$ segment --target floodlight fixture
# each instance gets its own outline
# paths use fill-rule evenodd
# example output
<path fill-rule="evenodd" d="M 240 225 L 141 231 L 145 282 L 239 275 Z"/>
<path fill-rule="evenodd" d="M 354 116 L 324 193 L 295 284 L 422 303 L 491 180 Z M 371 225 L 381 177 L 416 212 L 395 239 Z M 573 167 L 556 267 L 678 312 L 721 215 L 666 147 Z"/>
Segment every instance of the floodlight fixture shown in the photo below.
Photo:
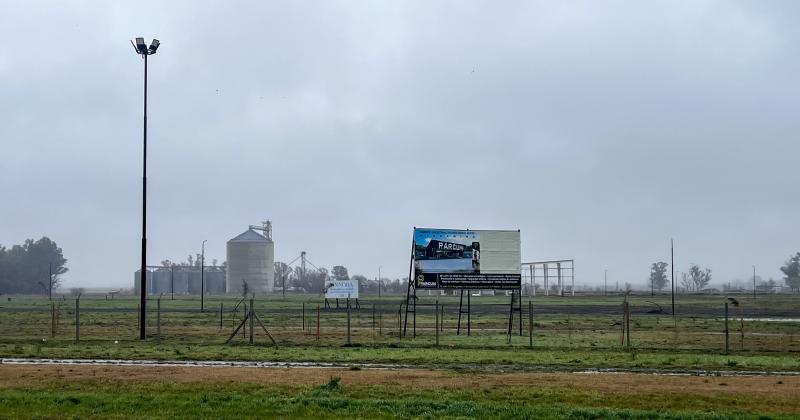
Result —
<path fill-rule="evenodd" d="M 147 46 L 144 40 L 145 39 L 141 37 L 137 37 L 136 39 L 136 43 L 137 51 L 139 54 L 146 54 L 147 50 Z"/>
<path fill-rule="evenodd" d="M 149 48 L 149 52 L 150 54 L 154 54 L 158 48 L 160 44 L 159 40 L 154 38 Z"/>

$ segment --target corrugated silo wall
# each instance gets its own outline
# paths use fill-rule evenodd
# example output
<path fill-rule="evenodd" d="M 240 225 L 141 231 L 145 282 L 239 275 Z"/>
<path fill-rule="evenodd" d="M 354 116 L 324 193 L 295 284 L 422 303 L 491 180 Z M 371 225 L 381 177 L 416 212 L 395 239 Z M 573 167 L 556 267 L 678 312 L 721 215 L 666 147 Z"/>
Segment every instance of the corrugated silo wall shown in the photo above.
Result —
<path fill-rule="evenodd" d="M 160 293 L 169 294 L 171 291 L 171 270 L 160 270 L 152 273 L 152 293 L 157 294 L 162 294 Z"/>
<path fill-rule="evenodd" d="M 205 271 L 205 287 L 206 293 L 211 294 L 223 294 L 226 292 L 225 287 L 225 275 L 223 271 Z"/>
<path fill-rule="evenodd" d="M 174 278 L 173 278 L 175 293 L 178 294 L 188 294 L 188 290 L 189 276 L 188 272 L 182 270 L 176 269 L 174 272 Z"/>
<path fill-rule="evenodd" d="M 227 246 L 227 269 L 226 288 L 228 293 L 241 294 L 243 281 L 246 281 L 251 292 L 259 293 L 272 292 L 274 283 L 274 243 L 270 241 L 228 241 Z"/>
<path fill-rule="evenodd" d="M 134 274 L 134 294 L 138 296 L 140 293 L 140 273 L 138 269 Z M 149 294 L 153 293 L 153 288 L 152 273 L 148 270 L 146 275 L 147 283 L 147 293 Z"/>
<path fill-rule="evenodd" d="M 195 271 L 191 271 L 187 272 L 188 276 L 188 293 L 191 295 L 201 295 L 201 274 L 199 270 Z"/>

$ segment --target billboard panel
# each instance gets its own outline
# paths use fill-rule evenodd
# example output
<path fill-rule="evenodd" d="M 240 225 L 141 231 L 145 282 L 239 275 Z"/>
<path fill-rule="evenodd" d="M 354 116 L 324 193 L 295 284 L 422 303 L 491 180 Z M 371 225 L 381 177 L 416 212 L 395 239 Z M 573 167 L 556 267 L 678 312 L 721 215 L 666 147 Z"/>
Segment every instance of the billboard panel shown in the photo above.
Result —
<path fill-rule="evenodd" d="M 416 288 L 443 289 L 447 288 L 486 289 L 516 289 L 521 287 L 520 262 L 520 231 L 428 229 L 414 228 L 414 279 Z"/>
<path fill-rule="evenodd" d="M 325 282 L 325 299 L 344 299 L 348 298 L 359 299 L 358 292 L 359 289 L 357 280 L 331 280 Z"/>

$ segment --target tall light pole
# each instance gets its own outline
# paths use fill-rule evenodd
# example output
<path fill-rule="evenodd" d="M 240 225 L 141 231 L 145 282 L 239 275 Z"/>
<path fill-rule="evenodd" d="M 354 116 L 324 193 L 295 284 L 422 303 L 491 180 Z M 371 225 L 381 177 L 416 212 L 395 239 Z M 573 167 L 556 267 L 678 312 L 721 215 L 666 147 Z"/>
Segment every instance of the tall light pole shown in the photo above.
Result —
<path fill-rule="evenodd" d="M 204 246 L 207 241 L 208 240 L 203 240 L 201 246 L 201 312 L 204 312 L 204 258 Z"/>
<path fill-rule="evenodd" d="M 674 242 L 671 237 L 671 290 L 672 312 L 673 318 L 675 315 L 675 279 L 674 256 Z"/>
<path fill-rule="evenodd" d="M 137 37 L 135 43 L 131 41 L 136 53 L 142 57 L 144 62 L 144 91 L 143 146 L 143 181 L 142 186 L 143 190 L 142 201 L 142 227 L 141 250 L 140 285 L 140 333 L 139 340 L 146 340 L 146 297 L 147 293 L 146 282 L 146 208 L 147 210 L 146 202 L 147 196 L 146 191 L 147 181 L 146 183 L 147 166 L 146 162 L 147 154 L 147 57 L 156 53 L 160 43 L 158 39 L 153 39 L 149 47 L 145 43 L 143 38 Z"/>

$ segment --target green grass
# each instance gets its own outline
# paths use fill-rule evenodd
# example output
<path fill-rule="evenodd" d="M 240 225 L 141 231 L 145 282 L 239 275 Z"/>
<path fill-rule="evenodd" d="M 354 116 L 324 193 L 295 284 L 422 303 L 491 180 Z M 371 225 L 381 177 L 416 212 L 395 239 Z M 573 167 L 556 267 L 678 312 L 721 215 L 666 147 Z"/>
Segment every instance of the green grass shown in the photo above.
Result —
<path fill-rule="evenodd" d="M 21 388 L 0 389 L 0 417 L 17 418 L 264 418 L 475 418 L 498 419 L 549 418 L 596 419 L 604 418 L 641 419 L 793 418 L 780 412 L 784 402 L 779 396 L 748 407 L 733 396 L 700 397 L 689 395 L 628 394 L 616 395 L 595 393 L 565 388 L 531 389 L 513 386 L 482 389 L 416 389 L 404 386 L 361 386 L 330 381 L 316 386 L 269 386 L 231 382 L 207 382 L 177 383 L 166 380 L 153 383 L 127 382 L 120 380 L 81 380 L 72 382 L 54 382 Z"/>

